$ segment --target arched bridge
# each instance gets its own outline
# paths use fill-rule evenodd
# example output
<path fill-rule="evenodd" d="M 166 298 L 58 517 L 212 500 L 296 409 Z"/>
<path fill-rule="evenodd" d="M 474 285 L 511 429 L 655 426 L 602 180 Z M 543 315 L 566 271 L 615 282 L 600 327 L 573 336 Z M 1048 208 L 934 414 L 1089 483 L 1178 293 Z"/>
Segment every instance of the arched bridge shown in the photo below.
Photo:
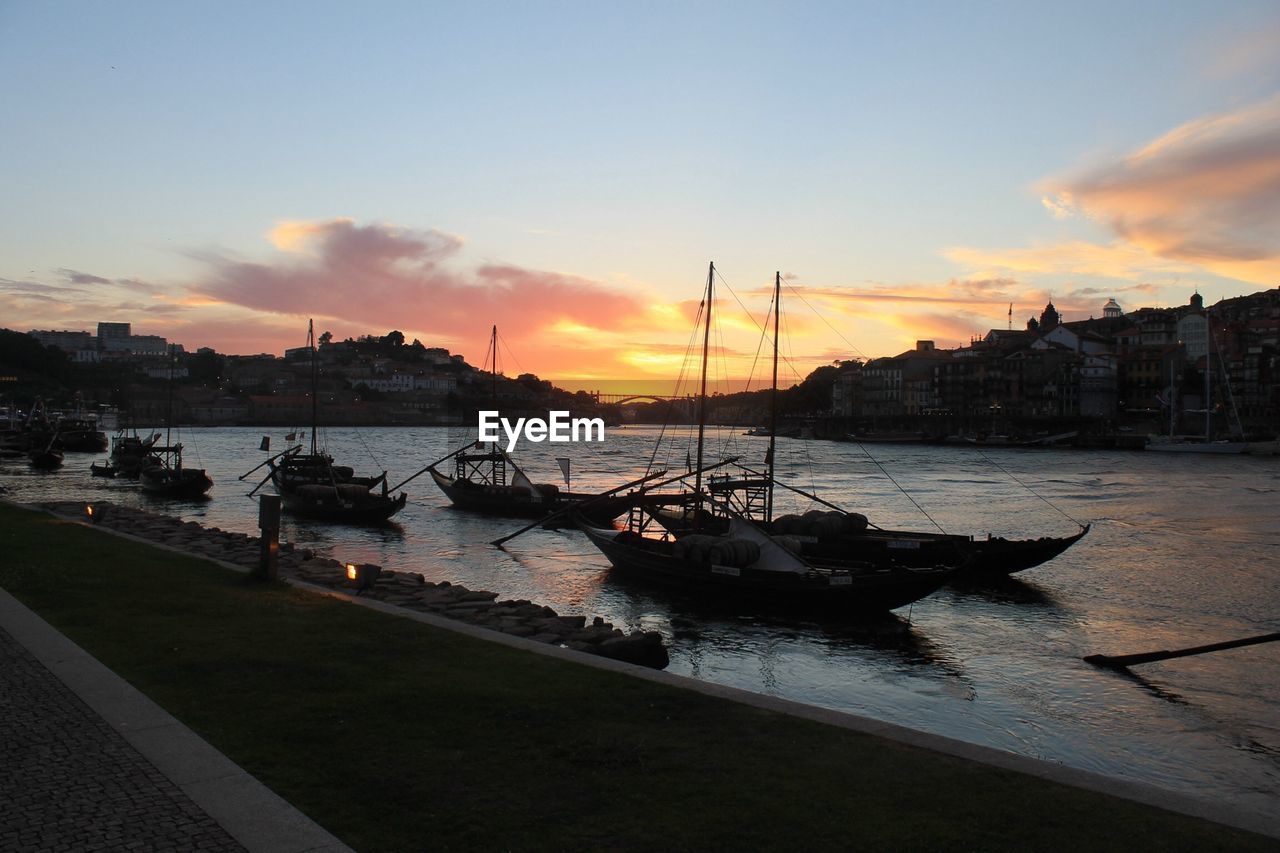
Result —
<path fill-rule="evenodd" d="M 615 404 L 619 405 L 634 402 L 692 401 L 694 399 L 691 395 L 679 396 L 672 396 L 641 394 L 626 395 L 622 394 L 607 394 L 595 392 L 591 394 L 596 403 L 607 404 Z"/>

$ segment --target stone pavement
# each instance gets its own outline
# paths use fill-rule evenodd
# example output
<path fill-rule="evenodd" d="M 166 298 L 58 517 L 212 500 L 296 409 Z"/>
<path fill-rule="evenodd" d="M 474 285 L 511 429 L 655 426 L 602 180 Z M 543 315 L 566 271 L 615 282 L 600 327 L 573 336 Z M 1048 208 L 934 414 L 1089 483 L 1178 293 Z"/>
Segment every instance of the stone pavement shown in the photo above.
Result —
<path fill-rule="evenodd" d="M 6 593 L 0 589 L 0 781 L 0 851 L 280 851 L 286 853 L 347 850 L 345 846 L 187 729 Z"/>

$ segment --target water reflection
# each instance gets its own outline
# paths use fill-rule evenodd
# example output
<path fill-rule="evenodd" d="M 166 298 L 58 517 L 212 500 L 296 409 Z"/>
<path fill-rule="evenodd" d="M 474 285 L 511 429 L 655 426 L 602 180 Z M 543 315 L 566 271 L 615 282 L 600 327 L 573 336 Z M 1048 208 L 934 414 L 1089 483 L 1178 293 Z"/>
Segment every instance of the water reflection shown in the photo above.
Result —
<path fill-rule="evenodd" d="M 1016 576 L 982 577 L 975 576 L 956 580 L 950 583 L 950 590 L 956 598 L 974 597 L 999 605 L 1014 605 L 1031 607 L 1059 609 L 1059 605 L 1053 594 L 1036 584 Z"/>

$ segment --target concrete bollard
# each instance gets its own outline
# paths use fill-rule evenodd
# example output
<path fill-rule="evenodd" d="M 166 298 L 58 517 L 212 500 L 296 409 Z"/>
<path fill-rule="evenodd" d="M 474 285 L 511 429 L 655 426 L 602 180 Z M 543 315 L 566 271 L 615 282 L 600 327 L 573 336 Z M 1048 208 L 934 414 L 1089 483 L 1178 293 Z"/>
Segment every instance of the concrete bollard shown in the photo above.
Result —
<path fill-rule="evenodd" d="M 279 558 L 279 534 L 281 511 L 281 496 L 264 494 L 259 497 L 259 526 L 261 531 L 259 564 L 254 573 L 255 577 L 267 580 L 275 580 L 278 574 Z"/>

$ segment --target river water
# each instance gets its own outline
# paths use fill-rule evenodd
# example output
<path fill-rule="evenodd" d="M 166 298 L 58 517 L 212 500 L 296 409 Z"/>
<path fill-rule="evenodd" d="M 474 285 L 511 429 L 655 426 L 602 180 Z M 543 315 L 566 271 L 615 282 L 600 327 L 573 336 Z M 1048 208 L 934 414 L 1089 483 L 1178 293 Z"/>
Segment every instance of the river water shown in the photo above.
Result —
<path fill-rule="evenodd" d="M 1219 800 L 1265 815 L 1280 811 L 1280 643 L 1138 666 L 1131 677 L 1091 667 L 1081 657 L 1183 647 L 1280 631 L 1280 457 L 1248 457 L 848 444 L 784 439 L 779 441 L 778 477 L 888 526 L 962 533 L 1021 537 L 1070 534 L 1078 521 L 1094 525 L 1087 537 L 1057 559 L 997 585 L 940 591 L 896 613 L 897 631 L 718 608 L 616 579 L 601 554 L 576 532 L 535 530 L 498 550 L 486 543 L 521 524 L 455 512 L 425 474 L 406 486 L 410 503 L 390 527 L 364 529 L 287 520 L 281 538 L 349 560 L 371 562 L 551 606 L 563 614 L 599 615 L 621 628 L 662 631 L 671 652 L 670 672 L 866 716 L 1074 767 Z M 210 501 L 157 503 L 124 482 L 90 477 L 90 456 L 70 454 L 61 472 L 37 474 L 18 461 L 0 460 L 0 481 L 14 500 L 105 499 L 161 510 L 209 525 L 256 534 L 257 504 L 245 495 L 264 471 L 236 479 L 269 455 L 257 449 L 264 433 L 283 448 L 283 430 L 219 428 L 186 431 L 187 464 L 205 467 L 216 481 Z M 656 445 L 661 467 L 684 468 L 687 432 L 657 442 L 657 427 L 610 428 L 604 444 L 522 445 L 515 455 L 535 482 L 562 482 L 554 456 L 571 456 L 574 491 L 613 487 L 641 475 Z M 393 484 L 475 437 L 472 428 L 329 429 L 322 437 L 330 452 L 362 473 L 389 470 Z M 767 440 L 725 430 L 708 432 L 714 451 L 762 459 Z M 777 512 L 811 509 L 779 493 Z"/>

